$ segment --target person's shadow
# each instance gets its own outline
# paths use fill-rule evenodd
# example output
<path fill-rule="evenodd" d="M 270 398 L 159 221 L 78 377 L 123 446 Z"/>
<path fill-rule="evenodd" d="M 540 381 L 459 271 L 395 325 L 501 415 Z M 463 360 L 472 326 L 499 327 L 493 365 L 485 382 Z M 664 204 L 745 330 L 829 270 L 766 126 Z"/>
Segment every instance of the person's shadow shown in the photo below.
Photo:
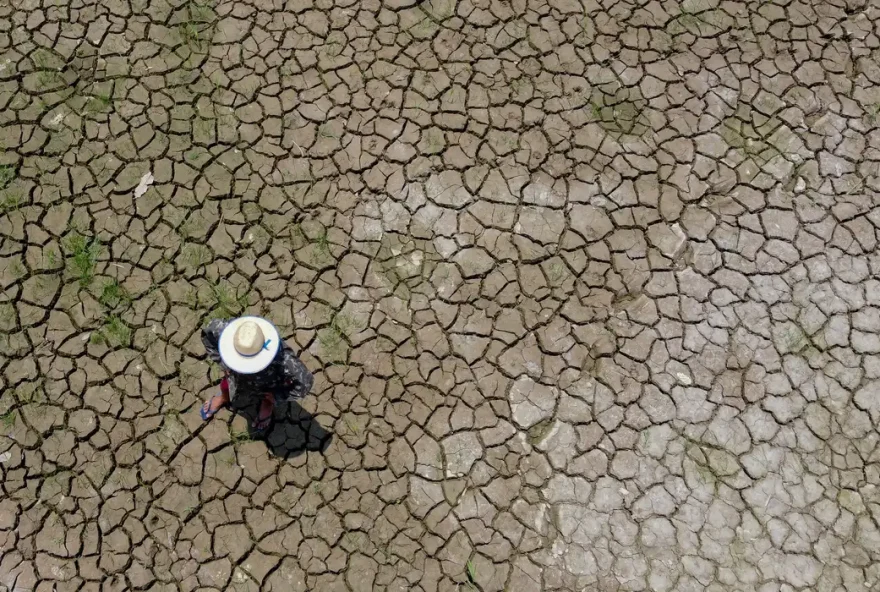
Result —
<path fill-rule="evenodd" d="M 291 458 L 308 451 L 324 452 L 332 439 L 332 433 L 323 428 L 312 414 L 303 409 L 296 401 L 288 401 L 276 404 L 273 416 L 273 423 L 264 434 L 256 434 L 250 426 L 258 415 L 260 400 L 242 405 L 231 404 L 234 412 L 242 415 L 248 421 L 250 438 L 264 440 L 270 453 L 279 458 Z"/>

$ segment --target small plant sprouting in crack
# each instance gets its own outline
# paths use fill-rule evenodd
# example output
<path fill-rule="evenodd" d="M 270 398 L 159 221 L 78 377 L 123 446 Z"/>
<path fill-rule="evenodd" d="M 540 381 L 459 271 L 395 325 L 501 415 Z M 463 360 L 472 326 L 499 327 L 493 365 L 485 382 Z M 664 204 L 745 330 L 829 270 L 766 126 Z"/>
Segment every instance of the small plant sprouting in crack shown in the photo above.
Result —
<path fill-rule="evenodd" d="M 866 115 L 865 118 L 867 123 L 872 126 L 876 125 L 880 120 L 880 102 L 878 102 L 873 104 L 866 107 L 865 110 Z"/>
<path fill-rule="evenodd" d="M 594 89 L 591 93 L 589 104 L 592 117 L 596 123 L 608 133 L 615 134 L 642 136 L 649 128 L 643 115 L 647 102 L 642 96 L 640 90 L 636 87 L 619 87 L 615 89 Z"/>
<path fill-rule="evenodd" d="M 455 13 L 456 8 L 456 4 L 455 0 L 433 0 L 420 4 L 421 8 L 429 18 L 438 23 L 441 23 L 452 17 Z"/>
<path fill-rule="evenodd" d="M 476 575 L 477 577 L 476 567 L 472 560 L 468 560 L 466 563 L 466 568 L 467 586 L 469 590 L 478 590 L 476 583 Z"/>
<path fill-rule="evenodd" d="M 667 23 L 667 32 L 671 35 L 675 36 L 685 33 L 690 33 L 698 37 L 717 33 L 724 29 L 723 15 L 718 13 L 708 2 L 704 3 L 700 0 L 683 0 L 680 4 L 680 12 Z"/>
<path fill-rule="evenodd" d="M 14 427 L 16 422 L 16 413 L 14 410 L 8 412 L 2 416 L 0 416 L 0 422 L 4 429 L 8 430 Z"/>
<path fill-rule="evenodd" d="M 43 267 L 47 269 L 55 269 L 57 265 L 59 258 L 58 252 L 55 249 L 49 248 L 44 251 L 41 257 Z"/>
<path fill-rule="evenodd" d="M 234 451 L 231 454 L 219 457 L 219 461 L 230 467 L 236 465 L 237 461 Z"/>
<path fill-rule="evenodd" d="M 61 71 L 57 64 L 59 63 L 56 57 L 48 50 L 39 47 L 31 56 L 34 67 L 37 72 L 37 81 L 41 90 L 61 85 L 64 81 Z"/>
<path fill-rule="evenodd" d="M 48 401 L 48 399 L 41 383 L 33 384 L 27 385 L 21 385 L 15 389 L 16 398 L 23 404 L 40 404 Z"/>
<path fill-rule="evenodd" d="M 128 347 L 131 343 L 131 329 L 119 316 L 111 315 L 105 319 L 101 328 L 93 332 L 90 339 L 92 343 L 103 345 L 108 345 L 120 347 Z"/>
<path fill-rule="evenodd" d="M 335 260 L 331 248 L 331 242 L 326 228 L 322 228 L 316 237 L 313 233 L 313 238 L 307 237 L 309 249 L 308 254 L 308 258 L 311 264 L 320 267 L 327 266 Z"/>
<path fill-rule="evenodd" d="M 0 326 L 14 326 L 16 317 L 15 307 L 9 303 L 0 303 Z"/>
<path fill-rule="evenodd" d="M 332 124 L 328 122 L 321 125 L 318 129 L 318 136 L 325 138 L 338 139 L 339 135 L 334 131 Z"/>
<path fill-rule="evenodd" d="M 331 327 L 339 334 L 348 336 L 361 330 L 362 328 L 360 324 L 352 317 L 346 313 L 340 312 L 335 314 L 331 322 Z"/>
<path fill-rule="evenodd" d="M 203 53 L 207 50 L 210 43 L 211 34 L 210 27 L 216 19 L 216 13 L 213 7 L 213 3 L 208 1 L 189 0 L 183 8 L 182 18 L 178 25 L 178 32 L 183 43 L 193 52 Z"/>
<path fill-rule="evenodd" d="M 116 308 L 130 304 L 132 300 L 131 296 L 125 288 L 116 280 L 112 279 L 107 281 L 103 286 L 99 298 L 99 302 L 106 307 L 112 310 Z"/>
<path fill-rule="evenodd" d="M 337 57 L 341 54 L 343 50 L 343 46 L 340 42 L 336 41 L 330 41 L 325 44 L 322 51 L 328 57 L 333 58 Z"/>
<path fill-rule="evenodd" d="M 431 154 L 435 154 L 442 151 L 446 144 L 445 138 L 442 130 L 435 128 L 431 128 L 423 132 L 422 142 L 421 142 L 424 147 L 424 152 Z"/>
<path fill-rule="evenodd" d="M 179 34 L 184 44 L 197 51 L 201 49 L 202 41 L 200 35 L 200 31 L 197 25 L 191 22 L 181 23 L 178 28 Z"/>
<path fill-rule="evenodd" d="M 68 251 L 70 268 L 72 272 L 79 281 L 80 285 L 85 287 L 91 284 L 94 276 L 98 258 L 101 251 L 101 243 L 95 238 L 90 239 L 78 232 L 75 232 L 69 236 L 65 242 L 66 251 Z"/>
<path fill-rule="evenodd" d="M 290 232 L 291 238 L 294 244 L 294 248 L 299 248 L 303 246 L 308 243 L 308 238 L 305 233 L 300 222 L 294 222 L 290 227 Z"/>
<path fill-rule="evenodd" d="M 546 267 L 545 271 L 548 282 L 552 286 L 559 286 L 564 281 L 568 274 L 566 266 L 562 261 L 557 259 L 553 261 Z"/>
<path fill-rule="evenodd" d="M 5 190 L 16 177 L 16 171 L 14 166 L 8 165 L 0 166 L 0 191 Z"/>
<path fill-rule="evenodd" d="M 27 274 L 27 270 L 21 262 L 20 260 L 15 260 L 9 265 L 9 269 L 14 277 L 18 279 L 24 278 Z"/>
<path fill-rule="evenodd" d="M 17 188 L 11 188 L 2 192 L 2 196 L 0 196 L 0 215 L 1 215 L 18 211 L 23 203 L 23 196 L 21 191 Z"/>
<path fill-rule="evenodd" d="M 186 243 L 183 248 L 182 253 L 182 260 L 184 264 L 196 270 L 213 260 L 213 254 L 208 246 L 196 243 Z"/>
<path fill-rule="evenodd" d="M 327 255 L 330 255 L 330 244 L 328 236 L 328 232 L 325 228 L 318 236 L 315 240 L 315 244 L 320 252 Z"/>
<path fill-rule="evenodd" d="M 345 354 L 345 348 L 348 344 L 347 337 L 364 329 L 357 321 L 348 314 L 343 312 L 338 312 L 332 316 L 330 325 L 318 331 L 317 337 L 319 342 L 326 353 L 333 358 L 344 358 Z"/>
<path fill-rule="evenodd" d="M 95 93 L 89 97 L 84 108 L 84 114 L 95 113 L 104 113 L 108 112 L 112 109 L 113 101 L 111 94 L 107 93 Z"/>
<path fill-rule="evenodd" d="M 222 318 L 234 318 L 240 315 L 247 307 L 250 291 L 246 286 L 243 291 L 239 287 L 234 288 L 226 283 L 218 283 L 210 285 L 213 301 L 209 319 Z"/>
<path fill-rule="evenodd" d="M 235 447 L 243 443 L 247 442 L 251 440 L 249 433 L 245 430 L 240 431 L 238 430 L 231 430 L 231 428 L 229 432 L 230 440 Z"/>
<path fill-rule="evenodd" d="M 4 214 L 16 211 L 20 208 L 24 201 L 23 193 L 20 187 L 12 185 L 16 178 L 16 170 L 14 166 L 10 165 L 4 165 L 0 167 L 0 217 Z"/>
<path fill-rule="evenodd" d="M 193 366 L 181 364 L 178 370 L 179 383 L 185 387 L 190 387 L 193 383 L 200 375 L 200 374 Z"/>
<path fill-rule="evenodd" d="M 346 426 L 353 435 L 359 435 L 360 431 L 359 427 L 356 422 L 351 421 L 346 415 L 343 419 Z"/>
<path fill-rule="evenodd" d="M 325 351 L 332 355 L 341 354 L 342 344 L 344 340 L 340 333 L 332 327 L 318 332 L 318 340 Z"/>

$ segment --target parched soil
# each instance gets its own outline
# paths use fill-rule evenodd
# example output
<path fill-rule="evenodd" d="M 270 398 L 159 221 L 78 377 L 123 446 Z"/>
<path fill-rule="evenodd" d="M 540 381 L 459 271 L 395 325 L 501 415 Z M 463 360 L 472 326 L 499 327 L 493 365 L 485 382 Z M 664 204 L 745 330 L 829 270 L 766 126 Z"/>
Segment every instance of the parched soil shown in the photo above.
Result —
<path fill-rule="evenodd" d="M 0 0 L 0 592 L 259 590 L 281 592 L 867 591 L 880 589 L 880 8 L 874 0 L 193 0 Z M 207 362 L 198 331 L 210 318 L 266 315 L 316 377 L 312 393 L 299 404 L 281 405 L 265 441 L 251 437 L 246 414 L 223 410 L 208 424 L 198 417 L 200 402 L 217 392 L 220 369 Z"/>

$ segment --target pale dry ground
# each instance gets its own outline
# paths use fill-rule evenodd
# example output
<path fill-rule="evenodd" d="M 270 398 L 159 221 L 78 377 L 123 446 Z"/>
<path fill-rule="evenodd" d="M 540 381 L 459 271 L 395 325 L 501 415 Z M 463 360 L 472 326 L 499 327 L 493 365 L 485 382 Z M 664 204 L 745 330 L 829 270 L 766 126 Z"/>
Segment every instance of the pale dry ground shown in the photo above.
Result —
<path fill-rule="evenodd" d="M 880 258 L 876 249 L 880 217 L 880 5 L 862 0 L 547 0 L 330 1 L 0 0 L 0 591 L 218 590 L 430 592 L 880 590 Z M 246 311 L 271 317 L 317 378 L 313 392 L 300 406 L 281 409 L 267 442 L 248 440 L 245 418 L 225 412 L 203 425 L 196 407 L 216 390 L 217 372 L 205 362 L 198 331 L 207 319 Z"/>

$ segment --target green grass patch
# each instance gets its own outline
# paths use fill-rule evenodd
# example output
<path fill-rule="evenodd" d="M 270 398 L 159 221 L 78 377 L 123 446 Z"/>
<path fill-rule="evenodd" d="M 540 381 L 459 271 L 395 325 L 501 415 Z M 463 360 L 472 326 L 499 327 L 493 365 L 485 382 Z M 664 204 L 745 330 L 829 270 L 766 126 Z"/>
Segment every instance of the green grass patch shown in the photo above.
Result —
<path fill-rule="evenodd" d="M 110 94 L 104 94 L 96 93 L 87 100 L 85 111 L 89 113 L 102 113 L 110 111 L 112 107 L 113 101 Z"/>
<path fill-rule="evenodd" d="M 4 165 L 0 167 L 0 191 L 5 190 L 12 182 L 16 177 L 16 171 L 14 167 L 10 165 Z"/>
<path fill-rule="evenodd" d="M 81 286 L 85 287 L 91 284 L 93 280 L 98 258 L 101 252 L 101 243 L 95 238 L 89 238 L 77 232 L 69 235 L 65 242 L 65 246 L 69 257 L 68 261 L 71 271 L 78 280 Z"/>
<path fill-rule="evenodd" d="M 99 300 L 105 307 L 112 309 L 129 304 L 132 300 L 131 296 L 126 289 L 119 284 L 117 280 L 113 279 L 106 281 L 102 288 Z"/>
<path fill-rule="evenodd" d="M 469 559 L 466 564 L 466 568 L 467 584 L 469 589 L 473 590 L 477 590 L 476 585 L 476 576 L 477 574 L 475 564 Z"/>
<path fill-rule="evenodd" d="M 194 243 L 186 243 L 182 250 L 182 260 L 184 264 L 191 268 L 196 269 L 213 261 L 213 253 L 210 248 L 205 245 Z"/>
<path fill-rule="evenodd" d="M 213 301 L 209 318 L 234 318 L 240 316 L 248 305 L 249 289 L 234 288 L 226 283 L 218 283 L 210 286 Z"/>
<path fill-rule="evenodd" d="M 216 19 L 217 15 L 212 2 L 191 0 L 185 4 L 181 17 L 181 21 L 178 25 L 178 32 L 182 41 L 191 51 L 202 53 L 206 51 L 210 45 L 212 35 L 211 26 Z"/>
<path fill-rule="evenodd" d="M 242 443 L 247 442 L 251 440 L 249 433 L 245 430 L 244 431 L 232 430 L 230 429 L 229 433 L 230 437 L 230 441 L 236 446 Z"/>
<path fill-rule="evenodd" d="M 132 330 L 122 319 L 114 315 L 106 317 L 103 326 L 91 334 L 90 341 L 95 344 L 119 347 L 128 347 L 131 343 Z"/>
<path fill-rule="evenodd" d="M 16 415 L 15 411 L 10 411 L 0 417 L 0 424 L 6 429 L 10 429 L 14 427 L 16 422 Z"/>

